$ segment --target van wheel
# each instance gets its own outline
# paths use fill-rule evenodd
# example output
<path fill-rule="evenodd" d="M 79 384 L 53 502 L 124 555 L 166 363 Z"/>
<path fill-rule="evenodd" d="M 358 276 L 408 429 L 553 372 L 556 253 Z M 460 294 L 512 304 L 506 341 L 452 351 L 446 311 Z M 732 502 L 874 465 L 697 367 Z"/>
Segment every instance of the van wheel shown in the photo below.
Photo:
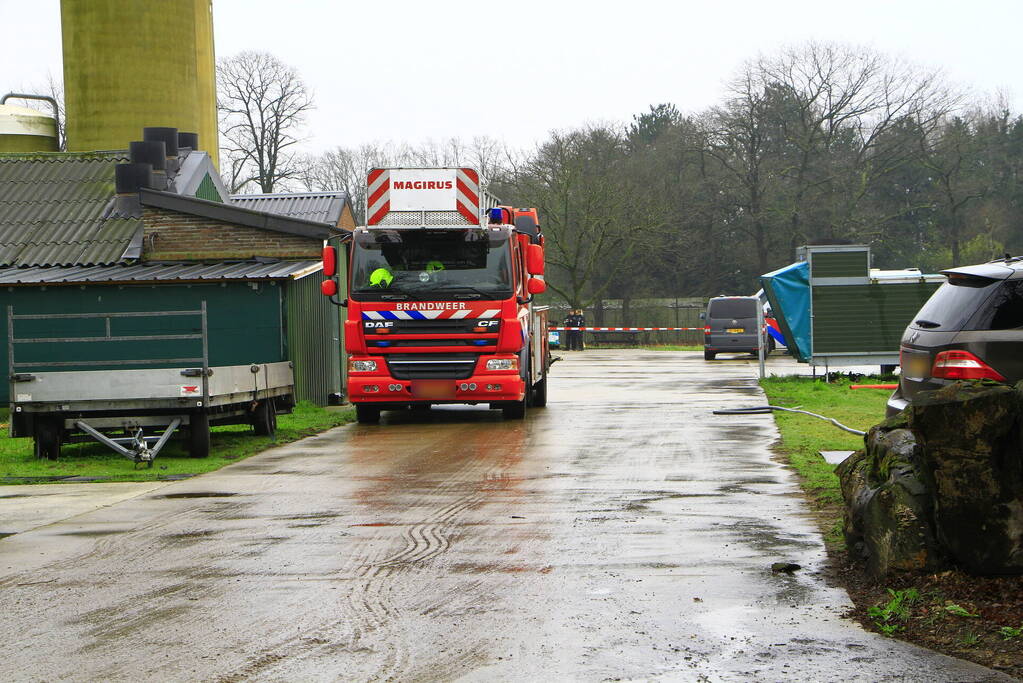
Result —
<path fill-rule="evenodd" d="M 34 452 L 36 457 L 40 459 L 57 460 L 60 453 L 62 425 L 54 420 L 45 419 L 36 423 L 35 427 L 34 442 Z"/>
<path fill-rule="evenodd" d="M 356 414 L 357 422 L 361 424 L 374 424 L 379 422 L 381 411 L 379 407 L 365 404 L 356 404 Z"/>
<path fill-rule="evenodd" d="M 206 413 L 195 413 L 190 417 L 189 432 L 189 451 L 192 458 L 203 458 L 208 457 L 210 450 L 210 435 L 209 418 Z"/>
<path fill-rule="evenodd" d="M 709 361 L 710 360 L 714 360 L 716 356 L 716 352 L 705 350 L 704 353 L 704 359 Z"/>

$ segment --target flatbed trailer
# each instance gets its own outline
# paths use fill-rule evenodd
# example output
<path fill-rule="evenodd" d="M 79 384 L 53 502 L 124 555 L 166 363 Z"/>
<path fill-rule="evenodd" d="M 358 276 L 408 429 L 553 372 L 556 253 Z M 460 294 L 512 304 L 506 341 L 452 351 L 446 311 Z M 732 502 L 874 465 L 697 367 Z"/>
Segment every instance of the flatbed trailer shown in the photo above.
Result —
<path fill-rule="evenodd" d="M 257 434 L 274 435 L 277 414 L 290 412 L 294 405 L 294 373 L 290 361 L 210 367 L 208 360 L 208 332 L 205 301 L 200 310 L 69 314 L 61 315 L 18 315 L 8 306 L 8 328 L 10 436 L 34 438 L 36 456 L 51 459 L 59 457 L 61 444 L 97 440 L 134 462 L 150 465 L 176 430 L 187 432 L 190 453 L 195 458 L 209 455 L 211 425 L 251 424 Z M 116 360 L 18 360 L 15 349 L 22 344 L 77 344 L 129 342 L 187 341 L 201 343 L 201 355 L 183 358 L 140 358 Z M 15 333 L 18 322 L 103 319 L 106 334 L 68 337 L 18 337 Z M 114 335 L 111 322 L 130 318 L 153 319 L 190 316 L 200 318 L 199 332 L 178 334 Z M 139 368 L 140 365 L 171 365 L 163 368 Z"/>

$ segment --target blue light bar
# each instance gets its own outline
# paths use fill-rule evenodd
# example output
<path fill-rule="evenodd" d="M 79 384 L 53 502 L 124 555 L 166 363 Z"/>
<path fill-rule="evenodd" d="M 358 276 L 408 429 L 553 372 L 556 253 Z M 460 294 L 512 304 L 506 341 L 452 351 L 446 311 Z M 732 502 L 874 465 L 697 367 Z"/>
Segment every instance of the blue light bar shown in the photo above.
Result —
<path fill-rule="evenodd" d="M 503 213 L 502 209 L 498 208 L 491 208 L 489 211 L 489 218 L 491 222 L 503 223 Z"/>

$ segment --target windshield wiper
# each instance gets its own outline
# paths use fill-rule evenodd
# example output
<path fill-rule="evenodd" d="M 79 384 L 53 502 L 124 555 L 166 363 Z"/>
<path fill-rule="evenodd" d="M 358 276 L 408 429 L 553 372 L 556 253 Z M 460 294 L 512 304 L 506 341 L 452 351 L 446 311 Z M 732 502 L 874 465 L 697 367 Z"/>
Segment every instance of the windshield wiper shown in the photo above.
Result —
<path fill-rule="evenodd" d="M 500 298 L 502 297 L 495 292 L 482 290 L 472 286 L 464 285 L 449 285 L 436 288 L 436 291 L 461 290 L 466 290 L 477 297 L 493 299 Z"/>
<path fill-rule="evenodd" d="M 940 323 L 925 319 L 918 319 L 914 321 L 915 324 L 925 328 L 936 328 L 941 326 Z"/>

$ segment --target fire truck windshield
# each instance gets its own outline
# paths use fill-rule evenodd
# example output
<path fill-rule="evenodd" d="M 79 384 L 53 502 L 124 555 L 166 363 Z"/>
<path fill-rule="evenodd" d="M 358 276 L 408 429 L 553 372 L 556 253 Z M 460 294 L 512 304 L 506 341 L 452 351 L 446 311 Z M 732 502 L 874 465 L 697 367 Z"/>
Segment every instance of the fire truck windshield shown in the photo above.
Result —
<path fill-rule="evenodd" d="M 375 229 L 356 233 L 353 246 L 351 294 L 355 300 L 372 300 L 397 297 L 419 300 L 453 300 L 471 298 L 503 299 L 512 296 L 509 234 L 476 230 L 397 230 Z"/>

